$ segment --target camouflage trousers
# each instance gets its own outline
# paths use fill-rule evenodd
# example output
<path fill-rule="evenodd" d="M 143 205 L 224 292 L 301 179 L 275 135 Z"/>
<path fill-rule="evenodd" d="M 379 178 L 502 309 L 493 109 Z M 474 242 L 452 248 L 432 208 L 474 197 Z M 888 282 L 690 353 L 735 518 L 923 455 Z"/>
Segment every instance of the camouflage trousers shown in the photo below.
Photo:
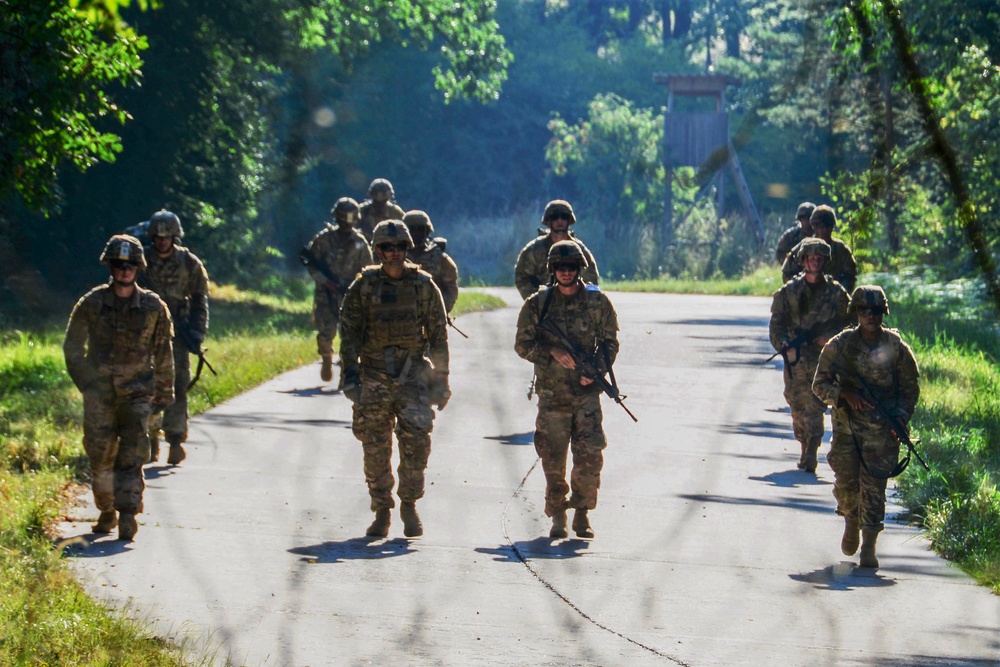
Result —
<path fill-rule="evenodd" d="M 900 446 L 886 430 L 875 427 L 871 428 L 855 425 L 855 435 L 835 427 L 828 461 L 835 474 L 833 493 L 838 505 L 837 513 L 847 518 L 855 517 L 862 529 L 882 531 L 885 513 L 887 480 L 872 475 L 862 465 L 859 459 L 855 437 L 861 446 L 865 464 L 875 475 L 886 476 L 898 462 Z"/>
<path fill-rule="evenodd" d="M 541 460 L 546 481 L 545 514 L 549 516 L 571 508 L 592 509 L 596 507 L 601 472 L 603 465 L 603 452 L 607 444 L 602 425 L 602 413 L 599 393 L 575 397 L 573 404 L 551 403 L 540 397 L 534 437 L 535 450 Z M 567 458 L 572 451 L 572 469 L 570 475 L 570 484 L 566 480 Z M 567 494 L 571 491 L 572 495 L 567 502 Z"/>
<path fill-rule="evenodd" d="M 174 339 L 173 350 L 175 377 L 175 401 L 162 412 L 150 418 L 148 434 L 150 440 L 157 439 L 162 428 L 167 442 L 186 442 L 188 435 L 188 407 L 187 388 L 191 378 L 191 369 L 190 356 L 188 350 L 180 340 Z"/>
<path fill-rule="evenodd" d="M 812 382 L 817 364 L 815 360 L 804 359 L 799 363 L 786 369 L 783 374 L 785 385 L 784 396 L 791 410 L 792 422 L 794 436 L 798 442 L 814 451 L 820 446 L 825 429 L 824 418 L 827 406 L 812 392 Z"/>
<path fill-rule="evenodd" d="M 428 402 L 426 372 L 415 372 L 405 381 L 395 380 L 381 373 L 363 371 L 360 400 L 353 406 L 353 433 L 362 444 L 364 456 L 364 471 L 373 511 L 395 507 L 392 492 L 395 482 L 391 469 L 392 435 L 394 430 L 399 449 L 398 484 L 397 495 L 402 502 L 414 502 L 424 496 L 424 475 L 431 449 L 430 434 L 433 428 L 434 413 Z"/>
<path fill-rule="evenodd" d="M 84 393 L 84 447 L 89 460 L 95 504 L 100 511 L 115 509 L 127 513 L 140 513 L 143 508 L 142 500 L 144 485 L 142 467 L 149 455 L 149 442 L 147 431 L 151 408 L 149 399 L 126 400 L 110 393 L 89 391 Z"/>
<path fill-rule="evenodd" d="M 336 335 L 339 321 L 339 310 L 344 297 L 320 285 L 315 288 L 313 308 L 312 312 L 314 325 L 317 331 L 317 349 L 321 357 L 329 357 L 333 355 L 332 341 Z"/>

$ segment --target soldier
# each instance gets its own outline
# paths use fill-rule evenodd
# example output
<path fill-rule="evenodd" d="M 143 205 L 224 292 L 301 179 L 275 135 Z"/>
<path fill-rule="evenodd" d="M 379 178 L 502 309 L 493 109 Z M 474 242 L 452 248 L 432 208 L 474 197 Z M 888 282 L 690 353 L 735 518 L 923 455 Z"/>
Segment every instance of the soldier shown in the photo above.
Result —
<path fill-rule="evenodd" d="M 813 229 L 815 237 L 823 240 L 831 247 L 831 257 L 824 270 L 826 274 L 838 282 L 850 293 L 854 288 L 857 277 L 857 265 L 851 249 L 841 240 L 832 238 L 832 232 L 837 223 L 836 214 L 830 206 L 822 205 L 815 209 L 810 219 L 810 224 Z M 789 252 L 782 267 L 783 281 L 788 281 L 801 271 L 801 267 L 795 259 L 797 247 Z"/>
<path fill-rule="evenodd" d="M 405 211 L 394 200 L 394 189 L 390 182 L 383 178 L 376 178 L 370 185 L 368 191 L 368 199 L 360 204 L 360 219 L 359 230 L 371 243 L 374 227 L 383 220 L 402 220 Z"/>
<path fill-rule="evenodd" d="M 550 283 L 550 275 L 548 269 L 548 254 L 554 243 L 567 240 L 571 240 L 579 245 L 586 261 L 580 276 L 584 282 L 596 285 L 599 281 L 599 274 L 596 262 L 592 254 L 580 240 L 568 228 L 577 221 L 570 203 L 563 200 L 553 200 L 546 205 L 542 220 L 548 231 L 529 242 L 520 252 L 515 267 L 515 285 L 524 300 L 538 291 L 539 287 Z"/>
<path fill-rule="evenodd" d="M 399 483 L 397 494 L 401 502 L 400 512 L 406 538 L 422 535 L 423 528 L 414 503 L 424 495 L 424 475 L 430 452 L 434 414 L 432 405 L 443 411 L 450 397 L 448 377 L 449 363 L 446 314 L 441 294 L 430 275 L 404 259 L 413 242 L 405 225 L 397 219 L 378 223 L 373 234 L 373 243 L 380 265 L 366 267 L 348 289 L 340 313 L 340 360 L 342 365 L 344 394 L 353 402 L 353 433 L 362 442 L 365 475 L 375 519 L 365 533 L 370 537 L 387 537 L 391 510 L 394 506 L 391 461 L 393 427 L 399 445 Z"/>
<path fill-rule="evenodd" d="M 151 412 L 158 412 L 174 401 L 174 381 L 171 320 L 167 307 L 156 294 L 135 285 L 136 272 L 145 265 L 143 250 L 137 239 L 127 235 L 117 235 L 108 240 L 99 260 L 108 265 L 111 276 L 109 283 L 95 287 L 77 302 L 70 317 L 63 347 L 68 373 L 84 397 L 84 446 L 90 464 L 94 499 L 101 516 L 93 527 L 94 533 L 110 533 L 117 525 L 121 540 L 133 540 L 138 528 L 135 516 L 142 512 L 144 483 L 142 468 L 149 454 L 148 425 Z"/>
<path fill-rule="evenodd" d="M 785 359 L 784 396 L 790 407 L 794 434 L 800 445 L 800 456 L 797 467 L 813 474 L 817 464 L 817 452 L 823 438 L 825 406 L 812 392 L 812 381 L 821 349 L 828 339 L 843 329 L 850 321 L 848 314 L 848 295 L 838 283 L 827 279 L 823 272 L 825 264 L 830 255 L 830 247 L 821 239 L 807 238 L 798 246 L 798 261 L 805 267 L 803 272 L 773 294 L 769 331 L 771 344 Z"/>
<path fill-rule="evenodd" d="M 539 326 L 548 319 L 582 349 L 599 353 L 610 369 L 619 349 L 617 315 L 609 300 L 596 285 L 587 284 L 580 278 L 589 261 L 578 243 L 567 240 L 553 244 L 548 257 L 549 270 L 555 277 L 555 283 L 529 296 L 522 306 L 518 319 L 515 349 L 519 356 L 533 363 L 537 379 L 538 409 L 534 442 L 546 479 L 545 514 L 552 519 L 550 538 L 567 538 L 566 509 L 574 508 L 573 529 L 578 537 L 593 538 L 588 512 L 596 507 L 606 439 L 602 426 L 601 391 L 591 378 L 581 375 L 572 356 L 557 336 Z M 567 451 L 573 452 L 570 484 L 566 483 Z"/>
<path fill-rule="evenodd" d="M 187 457 L 183 445 L 188 436 L 188 408 L 187 393 L 191 375 L 190 355 L 199 353 L 208 328 L 209 312 L 209 280 L 206 269 L 199 258 L 180 243 L 184 234 L 178 215 L 162 209 L 151 216 L 148 232 L 151 239 L 144 279 L 149 289 L 157 293 L 169 308 L 174 326 L 175 339 L 173 343 L 175 393 L 175 402 L 160 415 L 155 415 L 150 421 L 150 462 L 156 461 L 159 454 L 159 435 L 161 427 L 169 444 L 168 464 L 178 465 Z"/>
<path fill-rule="evenodd" d="M 336 334 L 340 308 L 347 288 L 361 270 L 372 263 L 372 253 L 366 239 L 355 227 L 359 219 L 359 206 L 353 198 L 343 197 L 336 202 L 330 213 L 336 225 L 327 224 L 308 244 L 303 254 L 306 259 L 308 271 L 315 282 L 313 310 L 313 318 L 317 331 L 317 346 L 322 362 L 320 374 L 323 381 L 328 382 L 332 380 L 333 339 Z"/>
<path fill-rule="evenodd" d="M 413 210 L 406 213 L 402 219 L 409 231 L 414 243 L 414 248 L 407 252 L 407 258 L 432 276 L 443 296 L 446 312 L 450 313 L 458 299 L 458 268 L 453 260 L 431 235 L 434 231 L 433 225 L 428 215 L 421 210 Z"/>
<path fill-rule="evenodd" d="M 812 202 L 804 202 L 799 205 L 796 215 L 797 224 L 785 230 L 779 239 L 775 254 L 776 260 L 779 265 L 783 265 L 788 254 L 795 245 L 799 243 L 802 239 L 813 235 L 813 230 L 810 223 L 811 216 L 816 207 Z"/>
<path fill-rule="evenodd" d="M 882 321 L 888 310 L 886 295 L 880 286 L 860 286 L 853 292 L 850 302 L 850 312 L 858 317 L 858 325 L 839 334 L 827 343 L 821 353 L 813 385 L 816 396 L 832 407 L 833 437 L 828 459 L 835 476 L 833 493 L 837 501 L 837 513 L 845 518 L 845 528 L 841 545 L 843 554 L 850 556 L 857 552 L 861 532 L 860 567 L 877 568 L 876 540 L 884 525 L 887 480 L 898 460 L 900 444 L 870 400 L 875 401 L 905 428 L 912 416 L 919 397 L 919 372 L 912 350 L 901 338 L 897 331 L 883 326 Z"/>

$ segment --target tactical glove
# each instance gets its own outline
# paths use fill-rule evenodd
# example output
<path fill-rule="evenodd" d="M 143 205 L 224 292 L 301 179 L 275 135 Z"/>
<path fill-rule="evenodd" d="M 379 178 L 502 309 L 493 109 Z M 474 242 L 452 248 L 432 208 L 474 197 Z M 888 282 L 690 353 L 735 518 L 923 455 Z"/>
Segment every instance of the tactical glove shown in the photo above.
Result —
<path fill-rule="evenodd" d="M 436 405 L 439 411 L 443 410 L 447 404 L 451 396 L 448 372 L 432 371 L 428 390 L 429 396 L 429 404 Z"/>
<path fill-rule="evenodd" d="M 348 367 L 343 370 L 341 378 L 343 394 L 354 403 L 359 403 L 361 396 L 361 381 L 359 371 L 357 367 Z"/>

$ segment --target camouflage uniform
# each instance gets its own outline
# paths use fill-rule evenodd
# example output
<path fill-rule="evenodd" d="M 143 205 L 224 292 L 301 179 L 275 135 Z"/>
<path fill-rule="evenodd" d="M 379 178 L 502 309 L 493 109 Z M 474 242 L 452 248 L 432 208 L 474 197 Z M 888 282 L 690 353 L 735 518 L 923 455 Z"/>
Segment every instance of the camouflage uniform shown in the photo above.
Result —
<path fill-rule="evenodd" d="M 781 350 L 783 342 L 788 342 L 818 325 L 817 335 L 820 339 L 834 335 L 850 322 L 847 313 L 848 295 L 839 284 L 824 277 L 813 286 L 808 283 L 803 274 L 787 283 L 773 295 L 769 328 L 770 340 L 775 350 Z M 784 396 L 791 410 L 794 436 L 801 446 L 801 454 L 798 466 L 811 472 L 815 471 L 817 452 L 823 438 L 825 406 L 812 392 L 812 382 L 821 349 L 820 342 L 813 340 L 798 347 L 798 362 L 784 367 Z"/>
<path fill-rule="evenodd" d="M 526 244 L 520 252 L 515 265 L 515 285 L 522 298 L 526 299 L 537 292 L 540 287 L 549 283 L 550 277 L 548 266 L 548 253 L 553 244 L 550 234 L 546 232 Z M 585 283 L 599 284 L 599 273 L 596 261 L 590 251 L 573 233 L 569 231 L 570 239 L 578 244 L 587 260 L 587 266 L 582 269 L 580 276 Z"/>
<path fill-rule="evenodd" d="M 811 202 L 803 202 L 797 207 L 796 218 L 797 224 L 785 230 L 780 237 L 776 248 L 775 257 L 778 264 L 783 265 L 789 252 L 803 239 L 811 235 L 804 227 L 809 225 L 809 219 L 817 206 Z"/>
<path fill-rule="evenodd" d="M 200 345 L 207 333 L 209 316 L 209 280 L 206 269 L 198 257 L 187 248 L 175 243 L 172 254 L 166 258 L 160 258 L 152 247 L 146 249 L 147 265 L 143 280 L 167 305 L 176 328 L 184 327 L 191 335 L 194 342 Z M 189 350 L 176 333 L 173 345 L 175 396 L 175 402 L 160 415 L 154 416 L 150 421 L 150 438 L 157 438 L 161 427 L 167 440 L 174 448 L 188 439 L 188 411 L 187 388 L 191 377 L 190 354 L 199 350 Z"/>
<path fill-rule="evenodd" d="M 371 242 L 374 228 L 380 222 L 384 220 L 402 220 L 405 212 L 395 201 L 389 201 L 382 204 L 371 199 L 366 199 L 360 205 L 360 217 L 358 228 L 368 242 Z"/>
<path fill-rule="evenodd" d="M 545 514 L 551 517 L 570 508 L 588 510 L 596 507 L 606 439 L 602 426 L 601 391 L 595 384 L 581 386 L 579 372 L 566 369 L 551 356 L 551 349 L 564 347 L 559 339 L 548 332 L 537 328 L 542 315 L 561 327 L 568 337 L 585 350 L 595 350 L 602 342 L 612 363 L 619 350 L 617 315 L 609 299 L 594 285 L 588 285 L 571 296 L 562 295 L 557 287 L 548 287 L 529 296 L 522 306 L 518 319 L 515 348 L 518 355 L 534 364 L 538 399 L 538 410 L 534 437 L 535 449 L 541 459 L 546 481 Z M 572 449 L 572 468 L 569 485 L 566 481 L 567 454 Z"/>
<path fill-rule="evenodd" d="M 878 341 L 870 343 L 862 339 L 858 328 L 847 329 L 834 338 L 822 349 L 813 385 L 816 396 L 832 407 L 833 437 L 828 459 L 836 477 L 833 492 L 838 504 L 837 513 L 852 520 L 864 530 L 882 531 L 885 511 L 887 476 L 898 461 L 900 445 L 875 410 L 860 412 L 852 410 L 840 397 L 841 388 L 859 389 L 850 375 L 860 377 L 869 387 L 877 400 L 895 417 L 899 418 L 904 424 L 909 422 L 919 397 L 918 368 L 912 351 L 895 330 L 883 327 Z M 862 449 L 865 465 L 878 476 L 873 476 L 860 463 L 858 448 Z"/>
<path fill-rule="evenodd" d="M 424 247 L 411 249 L 407 253 L 407 258 L 432 276 L 433 280 L 440 290 L 444 301 L 446 312 L 450 312 L 457 301 L 459 289 L 458 284 L 458 269 L 453 259 L 439 246 L 433 240 L 428 239 Z"/>
<path fill-rule="evenodd" d="M 148 425 L 152 404 L 167 405 L 174 400 L 174 377 L 171 339 L 173 331 L 168 310 L 155 293 L 137 287 L 130 298 L 118 299 L 108 283 L 94 288 L 77 302 L 70 317 L 63 347 L 68 373 L 84 397 L 84 445 L 90 465 L 95 504 L 102 513 L 117 510 L 123 514 L 142 513 L 144 485 L 142 467 L 149 455 Z"/>
<path fill-rule="evenodd" d="M 400 451 L 398 498 L 404 503 L 413 503 L 424 495 L 424 473 L 430 453 L 434 413 L 431 408 L 430 385 L 431 371 L 447 374 L 449 367 L 446 315 L 442 298 L 430 275 L 408 262 L 403 278 L 393 280 L 378 266 L 367 266 L 348 289 L 340 313 L 340 357 L 346 384 L 348 377 L 360 377 L 360 396 L 353 408 L 353 433 L 363 445 L 365 475 L 371 499 L 371 509 L 376 512 L 395 506 L 392 491 L 395 482 L 391 469 L 391 437 L 394 428 Z"/>
<path fill-rule="evenodd" d="M 843 286 L 848 293 L 852 292 L 855 286 L 857 278 L 857 265 L 853 253 L 845 243 L 837 239 L 832 239 L 826 243 L 831 246 L 831 257 L 824 268 L 824 272 Z M 786 257 L 782 267 L 782 274 L 783 282 L 788 282 L 803 269 L 794 257 L 801 245 L 801 241 L 793 247 Z"/>
<path fill-rule="evenodd" d="M 355 229 L 348 237 L 339 234 L 337 226 L 328 223 L 322 231 L 317 234 L 307 246 L 315 257 L 347 287 L 364 267 L 372 264 L 372 252 L 365 237 Z M 337 330 L 339 311 L 345 294 L 338 289 L 332 289 L 327 286 L 327 279 L 317 268 L 307 264 L 307 269 L 315 282 L 313 310 L 313 317 L 317 332 L 317 341 L 318 353 L 325 358 L 333 357 L 332 342 Z"/>

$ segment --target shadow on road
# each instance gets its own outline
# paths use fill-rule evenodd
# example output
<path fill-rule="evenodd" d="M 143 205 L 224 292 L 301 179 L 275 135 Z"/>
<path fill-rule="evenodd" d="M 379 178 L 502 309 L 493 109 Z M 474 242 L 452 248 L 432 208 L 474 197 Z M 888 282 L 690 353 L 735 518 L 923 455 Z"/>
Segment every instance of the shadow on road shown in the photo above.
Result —
<path fill-rule="evenodd" d="M 100 558 L 125 553 L 132 550 L 126 547 L 131 543 L 118 540 L 114 535 L 98 534 L 92 532 L 81 535 L 60 540 L 55 543 L 55 548 L 61 551 L 64 557 L 71 558 Z"/>
<path fill-rule="evenodd" d="M 876 570 L 856 567 L 853 562 L 843 561 L 838 564 L 810 572 L 788 575 L 791 579 L 804 583 L 812 584 L 815 588 L 825 590 L 848 591 L 856 589 L 885 587 L 896 585 L 895 580 L 880 576 Z"/>
<path fill-rule="evenodd" d="M 411 548 L 411 541 L 403 538 L 396 538 L 384 541 L 376 538 L 361 537 L 338 541 L 330 541 L 315 545 L 291 548 L 288 552 L 303 556 L 302 560 L 312 563 L 323 564 L 331 564 L 351 560 L 373 560 L 407 555 L 416 551 Z"/>
<path fill-rule="evenodd" d="M 799 498 L 788 498 L 784 502 L 759 498 L 731 497 L 709 494 L 680 494 L 678 497 L 699 502 L 707 502 L 740 505 L 763 506 L 787 508 L 819 513 L 830 514 L 832 510 L 826 501 L 814 500 L 806 500 Z"/>
<path fill-rule="evenodd" d="M 298 388 L 287 390 L 280 390 L 276 392 L 301 397 L 326 396 L 335 395 L 342 393 L 339 389 L 326 389 L 319 387 L 305 388 Z"/>
<path fill-rule="evenodd" d="M 523 540 L 493 548 L 480 547 L 475 549 L 476 552 L 494 556 L 494 561 L 517 563 L 536 559 L 557 560 L 578 557 L 589 547 L 589 541 L 577 539 L 556 540 L 546 537 L 539 537 L 532 540 Z"/>
<path fill-rule="evenodd" d="M 795 488 L 802 486 L 830 485 L 832 483 L 818 478 L 815 474 L 807 473 L 796 468 L 796 469 L 773 473 L 763 476 L 752 476 L 747 479 L 754 481 L 759 481 L 764 482 L 772 486 L 787 488 Z"/>
<path fill-rule="evenodd" d="M 290 419 L 283 413 L 271 413 L 261 412 L 240 414 L 238 415 L 211 411 L 200 416 L 199 420 L 213 424 L 230 428 L 251 427 L 263 429 L 286 431 L 296 431 L 299 425 L 326 426 L 338 425 L 347 427 L 351 427 L 351 422 L 345 420 L 327 419 Z"/>
<path fill-rule="evenodd" d="M 720 425 L 719 432 L 731 435 L 742 435 L 754 437 L 763 437 L 790 440 L 794 440 L 794 434 L 792 433 L 790 424 L 786 423 L 767 420 L 759 420 L 761 421 L 729 424 Z"/>
<path fill-rule="evenodd" d="M 143 476 L 146 481 L 164 479 L 176 474 L 178 467 L 174 465 L 164 464 L 145 467 L 143 469 Z"/>
<path fill-rule="evenodd" d="M 484 436 L 484 439 L 497 441 L 505 445 L 529 445 L 533 444 L 534 431 L 517 434 L 491 436 Z"/>

